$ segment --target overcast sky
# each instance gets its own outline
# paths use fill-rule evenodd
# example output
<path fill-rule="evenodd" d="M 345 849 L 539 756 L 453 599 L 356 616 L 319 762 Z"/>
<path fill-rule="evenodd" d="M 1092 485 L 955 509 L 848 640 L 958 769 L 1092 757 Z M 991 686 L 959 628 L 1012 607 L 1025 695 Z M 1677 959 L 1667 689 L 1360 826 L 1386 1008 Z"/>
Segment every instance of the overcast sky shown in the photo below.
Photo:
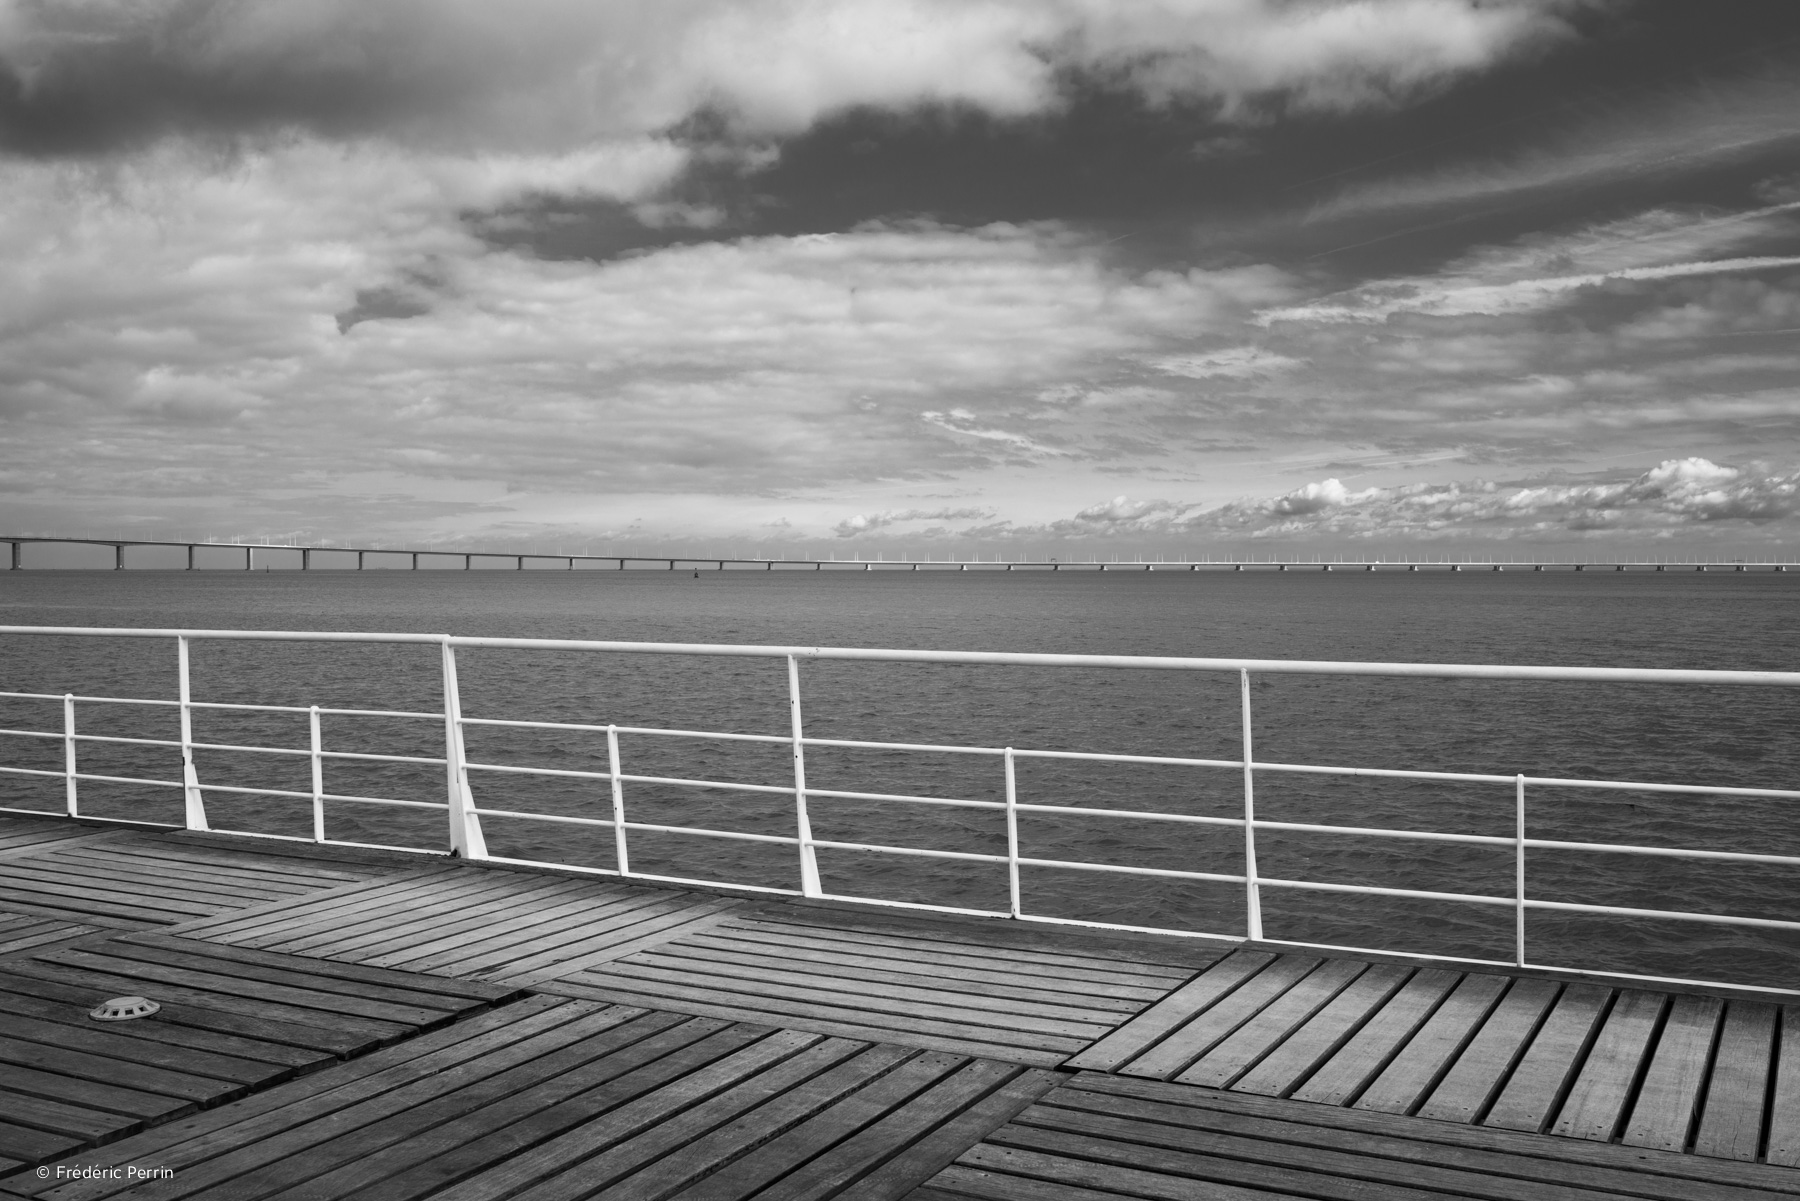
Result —
<path fill-rule="evenodd" d="M 1608 546 L 1684 551 L 1800 545 L 1800 13 L 1793 0 L 1358 0 L 0 0 L 0 531 L 615 549 L 822 547 L 849 554 L 1118 547 L 1163 551 Z"/>

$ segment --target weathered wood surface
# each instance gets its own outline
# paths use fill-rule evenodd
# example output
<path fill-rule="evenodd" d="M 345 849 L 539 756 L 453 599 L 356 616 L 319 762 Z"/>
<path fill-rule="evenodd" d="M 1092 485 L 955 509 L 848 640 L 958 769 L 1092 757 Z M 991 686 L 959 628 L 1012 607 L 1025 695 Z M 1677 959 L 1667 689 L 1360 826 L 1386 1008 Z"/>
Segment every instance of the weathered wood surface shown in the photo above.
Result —
<path fill-rule="evenodd" d="M 512 989 L 221 947 L 155 934 L 129 934 L 0 964 L 0 1155 L 22 1164 L 37 1163 L 247 1093 L 340 1057 L 358 1054 L 438 1026 L 516 994 Z M 89 1010 L 110 997 L 146 995 L 162 1005 L 156 1014 L 124 1022 L 102 1023 L 89 1018 Z"/>
<path fill-rule="evenodd" d="M 711 924 L 741 902 L 704 894 L 544 873 L 441 863 L 391 878 L 369 881 L 317 896 L 295 898 L 243 912 L 182 923 L 176 931 L 188 937 L 226 944 L 440 975 L 478 978 L 523 986 L 597 964 Z"/>
<path fill-rule="evenodd" d="M 354 884 L 395 872 L 393 859 L 277 841 L 144 832 L 137 830 L 102 830 L 72 822 L 65 827 L 82 833 L 57 839 L 39 828 L 43 821 L 0 822 L 0 910 L 113 929 L 139 929 L 165 926 Z"/>
<path fill-rule="evenodd" d="M 1480 1127 L 1250 1095 L 1138 1078 L 1085 1072 L 1068 1079 L 958 1158 L 913 1195 L 913 1201 L 939 1201 L 951 1197 L 1006 1201 L 1110 1201 L 1117 1198 L 1214 1199 L 1306 1198 L 1396 1201 L 1431 1198 L 1480 1198 L 1486 1201 L 1597 1201 L 1627 1197 L 1674 1201 L 1747 1201 L 1800 1195 L 1800 1174 L 1781 1168 Z"/>
<path fill-rule="evenodd" d="M 1126 1197 L 1633 1197 L 1696 1201 L 1800 1195 L 1800 1008 L 1752 1000 L 1266 950 L 809 902 L 755 902 L 608 879 L 218 836 L 91 830 L 61 839 L 37 830 L 0 864 L 66 873 L 75 898 L 43 914 L 0 905 L 0 937 L 28 942 L 0 964 L 0 1187 L 26 1196 L 476 1198 L 1000 1197 L 1055 1201 Z M 128 921 L 80 893 L 153 891 L 161 879 L 169 899 L 206 912 Z M 37 1179 L 37 1162 L 173 1167 L 171 1181 Z M 156 1017 L 101 1027 L 84 1016 L 98 1000 L 133 992 L 163 1003 Z"/>
<path fill-rule="evenodd" d="M 977 942 L 968 926 L 952 932 L 923 923 L 911 927 L 869 922 L 839 911 L 774 911 L 725 918 L 711 927 L 618 959 L 569 973 L 539 987 L 567 995 L 770 1024 L 1050 1067 L 1078 1052 L 1194 974 L 1191 966 L 1157 962 L 1151 957 L 1102 956 L 1048 946 L 1007 946 L 1001 938 Z"/>
<path fill-rule="evenodd" d="M 124 1180 L 38 1181 L 29 1173 L 6 1182 L 24 1195 L 58 1201 L 96 1201 L 110 1196 L 274 1198 L 576 1198 L 849 1198 L 880 1201 L 903 1196 L 1055 1084 L 1049 1073 L 964 1057 L 705 1018 L 537 995 L 224 1107 L 186 1117 L 105 1148 L 108 1163 L 168 1166 L 174 1177 L 135 1188 Z"/>
<path fill-rule="evenodd" d="M 1800 1065 L 1788 1035 L 1800 1011 L 1756 1000 L 1614 988 L 1535 977 L 1238 951 L 1069 1061 L 1068 1066 L 1440 1121 L 1734 1159 L 1794 1165 L 1800 1155 Z"/>

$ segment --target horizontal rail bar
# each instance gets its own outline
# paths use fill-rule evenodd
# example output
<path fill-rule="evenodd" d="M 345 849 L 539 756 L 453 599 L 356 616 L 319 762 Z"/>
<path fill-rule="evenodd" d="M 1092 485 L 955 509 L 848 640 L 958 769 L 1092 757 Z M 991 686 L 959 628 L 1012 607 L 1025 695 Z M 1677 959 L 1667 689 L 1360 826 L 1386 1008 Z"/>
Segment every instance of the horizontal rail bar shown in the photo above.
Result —
<path fill-rule="evenodd" d="M 1587 913 L 1599 915 L 1687 921 L 1786 930 L 1800 930 L 1800 921 L 1795 921 L 1698 913 L 1683 911 L 1670 911 L 1527 899 L 1523 902 L 1526 908 L 1545 911 Z M 1509 899 L 1504 903 L 1513 904 L 1513 900 Z"/>
<path fill-rule="evenodd" d="M 1280 887 L 1300 890 L 1441 900 L 1512 907 L 1516 904 L 1516 898 L 1372 886 L 1289 880 L 1258 876 L 1259 885 L 1270 887 Z"/>
<path fill-rule="evenodd" d="M 475 648 L 704 656 L 1011 666 L 1207 671 L 1236 673 L 1368 676 L 1615 683 L 1649 683 L 1800 687 L 1800 672 L 1531 666 L 1483 664 L 1449 664 L 910 650 L 896 649 L 474 637 L 443 634 L 21 626 L 0 626 L 0 635 L 149 638 L 232 641 L 292 641 L 442 645 Z"/>

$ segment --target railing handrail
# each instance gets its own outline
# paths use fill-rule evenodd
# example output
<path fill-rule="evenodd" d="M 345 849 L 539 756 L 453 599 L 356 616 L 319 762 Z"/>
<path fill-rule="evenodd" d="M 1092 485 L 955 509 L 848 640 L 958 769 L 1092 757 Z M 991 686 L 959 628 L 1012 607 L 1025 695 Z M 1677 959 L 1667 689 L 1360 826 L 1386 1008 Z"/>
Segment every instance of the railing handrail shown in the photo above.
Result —
<path fill-rule="evenodd" d="M 1465 664 L 1038 653 L 801 646 L 482 637 L 432 633 L 184 629 L 173 628 L 0 626 L 0 634 L 93 637 L 183 638 L 193 640 L 261 641 L 301 641 L 447 645 L 453 647 L 763 658 L 1142 670 L 1177 670 L 1289 674 L 1528 680 L 1609 683 L 1649 683 L 1800 687 L 1800 671 L 1625 668 L 1483 664 Z"/>
<path fill-rule="evenodd" d="M 1515 909 L 1515 966 L 1524 967 L 1526 911 L 1603 914 L 1800 931 L 1800 922 L 1784 919 L 1587 904 L 1530 897 L 1524 876 L 1527 850 L 1578 851 L 1800 867 L 1800 856 L 1541 839 L 1527 836 L 1526 787 L 1614 789 L 1794 800 L 1800 790 L 1265 762 L 1255 759 L 1252 744 L 1250 673 L 1793 687 L 1800 684 L 1800 672 L 1552 667 L 988 652 L 476 637 L 421 633 L 0 626 L 0 634 L 174 639 L 178 646 L 179 700 L 0 692 L 0 698 L 61 702 L 61 730 L 0 729 L 0 736 L 61 740 L 65 765 L 58 771 L 0 765 L 0 773 L 65 780 L 67 814 L 77 817 L 77 784 L 86 781 L 182 788 L 188 829 L 208 830 L 203 792 L 311 801 L 315 842 L 325 842 L 324 801 L 412 807 L 447 813 L 450 854 L 505 863 L 529 862 L 488 855 L 480 818 L 513 818 L 612 828 L 617 867 L 578 869 L 641 879 L 728 887 L 954 913 L 991 911 L 864 897 L 841 897 L 823 891 L 815 858 L 817 847 L 1005 864 L 1009 878 L 1009 912 L 989 915 L 1127 930 L 1147 928 L 1032 915 L 1021 907 L 1020 865 L 1213 881 L 1244 886 L 1247 938 L 1261 941 L 1261 891 L 1269 889 L 1406 897 Z M 1241 757 L 1222 759 L 1062 750 L 809 738 L 801 721 L 799 664 L 802 659 L 1043 667 L 1178 670 L 1236 673 L 1241 697 Z M 784 659 L 790 714 L 787 735 L 467 717 L 462 711 L 454 652 L 461 647 Z M 438 713 L 195 701 L 191 694 L 189 644 L 196 639 L 437 645 L 443 663 L 443 709 Z M 1505 785 L 1514 793 L 1516 828 L 1512 837 L 1278 821 L 1256 816 L 1254 777 L 1259 772 L 1307 773 Z M 1255 847 L 1257 830 L 1298 832 L 1513 847 L 1516 867 L 1511 897 L 1276 878 L 1259 874 Z M 1242 771 L 1242 816 L 1225 817 L 1021 803 L 1013 767 L 1019 757 L 1159 764 Z M 1021 813 L 1195 823 L 1239 828 L 1245 841 L 1241 874 L 1034 858 L 1021 853 L 1017 825 Z M 1004 761 L 1005 801 L 822 789 L 807 784 L 803 760 L 808 746 L 995 755 Z M 815 839 L 807 815 L 807 797 L 1003 809 L 1008 830 L 1005 855 Z M 632 872 L 625 842 L 629 830 L 787 845 L 799 853 L 799 890 Z M 618 738 L 625 733 L 791 745 L 792 783 L 772 784 L 640 774 L 622 768 Z M 792 836 L 643 823 L 626 819 L 623 788 L 629 783 L 791 796 L 797 825 Z M 470 762 L 462 735 L 468 725 L 605 732 L 609 757 L 605 771 Z M 478 805 L 469 784 L 470 772 L 577 778 L 611 784 L 611 813 L 605 818 L 511 811 Z M 441 720 L 445 739 L 442 757 L 325 750 L 320 723 L 321 714 Z M 446 800 L 430 802 L 327 792 L 322 771 L 326 762 L 348 759 L 444 767 Z M 189 719 L 193 709 L 308 713 L 310 746 L 281 748 L 195 740 Z M 193 764 L 194 751 L 251 753 L 311 759 L 312 791 L 200 783 Z M 179 741 L 79 733 L 74 719 L 77 702 L 176 706 L 182 722 Z M 77 747 L 87 742 L 179 748 L 184 766 L 180 781 L 85 772 L 77 766 Z M 1575 969 L 1583 974 L 1690 983 L 1708 982 Z M 1731 987 L 1800 995 L 1795 989 L 1735 984 Z M 1163 933 L 1239 938 L 1193 930 L 1163 929 Z"/>

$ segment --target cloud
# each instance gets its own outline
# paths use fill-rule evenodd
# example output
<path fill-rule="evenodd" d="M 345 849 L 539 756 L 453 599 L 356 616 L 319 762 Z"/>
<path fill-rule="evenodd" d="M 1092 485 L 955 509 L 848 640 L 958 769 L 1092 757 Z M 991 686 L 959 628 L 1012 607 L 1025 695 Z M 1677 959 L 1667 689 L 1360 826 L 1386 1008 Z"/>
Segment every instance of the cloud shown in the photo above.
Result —
<path fill-rule="evenodd" d="M 386 493 L 457 480 L 466 489 L 740 496 L 793 487 L 974 468 L 1068 449 L 1007 408 L 1054 384 L 1109 374 L 1183 336 L 1217 337 L 1286 290 L 1285 276 L 1268 268 L 1133 272 L 1110 265 L 1093 241 L 1054 223 L 961 229 L 921 223 L 669 247 L 605 261 L 546 261 L 483 242 L 460 215 L 536 178 L 529 160 L 453 158 L 296 136 L 224 156 L 172 141 L 120 161 L 0 161 L 0 411 L 13 420 L 0 447 L 0 470 L 25 470 L 45 506 L 186 491 L 193 506 L 287 490 L 292 508 L 315 504 L 363 520 L 331 481 L 366 478 Z M 670 162 L 649 145 L 598 162 L 586 185 L 630 197 L 654 188 Z"/>
<path fill-rule="evenodd" d="M 654 5 L 522 0 L 501 7 L 468 0 L 308 0 L 94 0 L 80 5 L 9 4 L 0 18 L 0 143 L 35 153 L 93 152 L 178 131 L 261 131 L 298 126 L 333 138 L 385 134 L 410 143 L 490 149 L 528 139 L 527 151 L 542 152 L 657 133 L 710 108 L 753 137 L 797 133 L 826 115 L 856 106 L 968 105 L 1005 118 L 1042 113 L 1060 104 L 1060 74 L 1074 72 L 1136 93 L 1154 103 L 1201 100 L 1240 116 L 1277 102 L 1315 111 L 1395 104 L 1466 74 L 1573 36 L 1558 12 L 1570 3 L 1397 0 L 1290 4 L 1264 0 L 666 0 Z"/>
<path fill-rule="evenodd" d="M 1656 210 L 1554 236 L 1534 235 L 1508 246 L 1483 248 L 1449 264 L 1432 275 L 1380 280 L 1300 305 L 1271 309 L 1258 315 L 1257 323 L 1266 327 L 1277 322 L 1380 322 L 1399 312 L 1438 316 L 1499 315 L 1539 311 L 1563 302 L 1571 293 L 1616 281 L 1655 281 L 1800 266 L 1800 255 L 1758 255 L 1694 261 L 1695 257 L 1787 234 L 1800 202 L 1789 201 L 1729 215 Z"/>
<path fill-rule="evenodd" d="M 1775 476 L 1692 457 L 1668 460 L 1632 478 L 1606 483 L 1501 487 L 1491 482 L 1422 483 L 1351 490 L 1336 478 L 1310 483 L 1279 496 L 1238 501 L 1212 508 L 1166 500 L 1131 501 L 1121 496 L 1046 528 L 1022 533 L 1112 538 L 1136 535 L 1292 539 L 1320 536 L 1363 538 L 1437 538 L 1473 536 L 1554 540 L 1576 535 L 1619 532 L 1659 534 L 1727 522 L 1757 525 L 1793 519 L 1800 510 L 1800 472 Z"/>
<path fill-rule="evenodd" d="M 986 519 L 994 516 L 993 510 L 982 508 L 943 508 L 932 510 L 911 509 L 901 510 L 887 510 L 870 514 L 858 514 L 837 523 L 832 530 L 841 539 L 879 531 L 897 525 L 931 521 L 965 521 Z"/>
<path fill-rule="evenodd" d="M 1302 361 L 1251 346 L 1244 346 L 1203 353 L 1161 357 L 1149 361 L 1149 365 L 1166 373 L 1194 379 L 1228 379 L 1245 380 L 1271 376 L 1301 365 Z"/>

